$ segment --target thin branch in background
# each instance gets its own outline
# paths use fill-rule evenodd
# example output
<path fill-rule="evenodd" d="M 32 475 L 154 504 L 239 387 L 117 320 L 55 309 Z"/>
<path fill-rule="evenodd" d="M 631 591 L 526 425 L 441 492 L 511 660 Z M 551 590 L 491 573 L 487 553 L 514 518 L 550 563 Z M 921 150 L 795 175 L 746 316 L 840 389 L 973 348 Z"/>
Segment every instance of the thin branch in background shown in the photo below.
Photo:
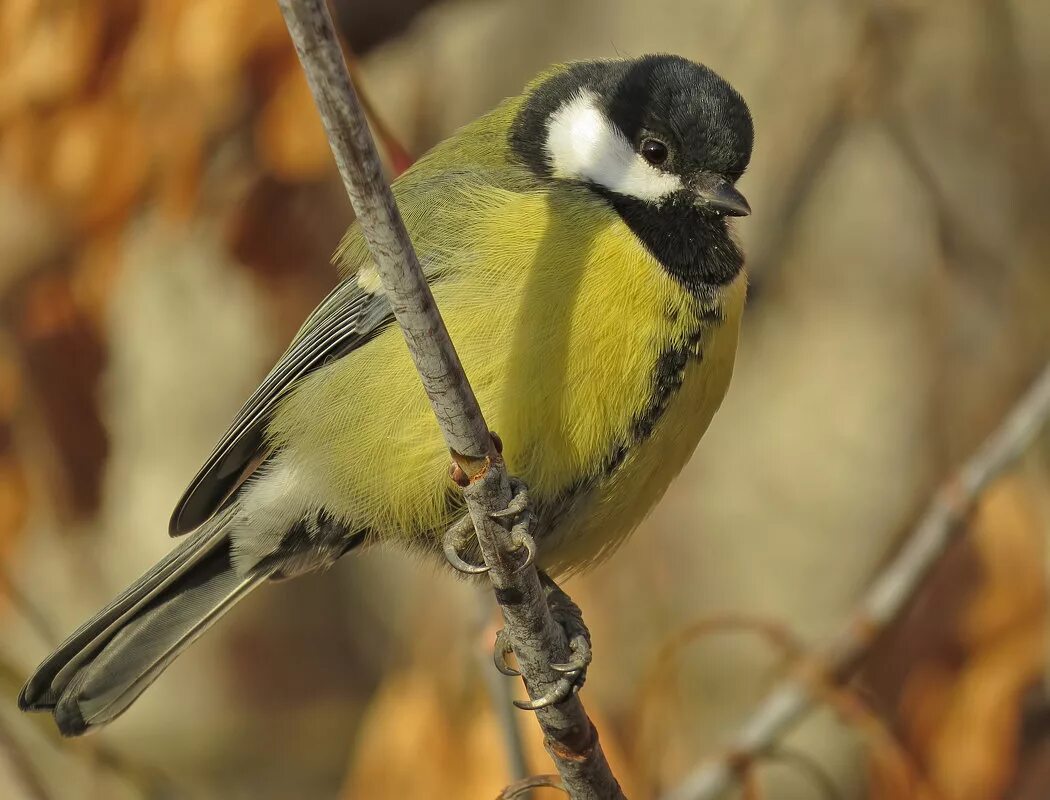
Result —
<path fill-rule="evenodd" d="M 482 596 L 477 607 L 477 632 L 470 648 L 476 653 L 480 672 L 483 677 L 503 739 L 511 781 L 525 780 L 530 774 L 519 722 L 521 716 L 513 706 L 513 684 L 495 669 L 492 660 L 492 643 L 495 637 L 495 631 L 492 624 L 492 606 L 487 596 Z"/>
<path fill-rule="evenodd" d="M 511 482 L 440 315 L 383 172 L 361 104 L 354 89 L 324 0 L 277 0 L 320 113 L 343 182 L 375 262 L 376 269 L 455 464 L 469 480 L 464 495 L 507 631 L 530 697 L 537 700 L 555 689 L 563 677 L 550 664 L 567 662 L 569 654 L 564 632 L 553 620 L 534 564 L 522 567 L 508 528 L 492 515 L 505 512 L 512 500 Z M 623 796 L 599 743 L 597 732 L 575 693 L 563 702 L 536 711 L 546 745 L 572 798 L 606 800 Z"/>
<path fill-rule="evenodd" d="M 808 138 L 808 145 L 799 158 L 794 159 L 794 166 L 785 183 L 782 202 L 768 217 L 764 236 L 757 251 L 748 258 L 749 269 L 758 285 L 757 296 L 776 278 L 776 271 L 783 263 L 799 228 L 799 222 L 835 153 L 856 119 L 878 103 L 879 98 L 888 93 L 899 72 L 886 56 L 883 35 L 886 23 L 883 10 L 880 6 L 866 11 L 857 21 L 857 32 L 851 60 L 840 78 L 829 103 L 824 107 L 821 120 Z M 853 2 L 842 1 L 843 10 L 854 16 L 858 11 Z"/>
<path fill-rule="evenodd" d="M 81 755 L 89 757 L 108 772 L 136 787 L 143 797 L 158 800 L 165 798 L 181 798 L 189 796 L 189 791 L 185 785 L 178 782 L 162 768 L 155 765 L 137 762 L 133 758 L 105 745 L 98 739 L 90 739 L 90 745 L 79 749 Z M 24 670 L 9 661 L 4 654 L 0 652 L 0 696 L 14 697 L 24 682 Z M 39 717 L 20 718 L 32 720 L 31 725 L 53 745 L 60 746 L 68 752 L 65 740 L 61 739 L 48 718 Z"/>
<path fill-rule="evenodd" d="M 685 647 L 701 639 L 720 633 L 754 633 L 789 659 L 794 660 L 802 656 L 803 648 L 799 639 L 778 622 L 762 617 L 736 613 L 726 613 L 696 620 L 671 634 L 659 647 L 643 673 L 640 689 L 636 693 L 630 728 L 636 735 L 634 761 L 639 771 L 642 786 L 652 786 L 654 773 L 659 767 L 648 754 L 663 752 L 663 741 L 652 741 L 655 737 L 649 736 L 645 718 L 660 706 L 660 695 L 676 682 L 678 656 Z"/>
<path fill-rule="evenodd" d="M 829 683 L 806 657 L 806 653 L 800 639 L 778 622 L 761 617 L 736 614 L 726 614 L 698 620 L 671 634 L 651 661 L 635 705 L 632 728 L 644 736 L 643 714 L 657 707 L 657 694 L 673 681 L 678 654 L 689 644 L 717 633 L 732 632 L 754 632 L 796 666 L 799 676 L 811 682 L 826 704 L 836 709 L 847 723 L 858 730 L 882 753 L 911 786 L 922 782 L 919 771 L 910 755 L 870 708 L 857 687 L 842 687 Z M 825 794 L 838 795 L 831 779 L 815 762 L 804 755 L 781 747 L 760 755 L 761 762 L 779 761 L 792 763 L 812 778 Z M 751 778 L 756 763 L 740 764 L 742 780 Z M 636 752 L 635 763 L 648 765 L 648 759 Z M 662 743 L 650 743 L 646 749 L 660 751 Z M 649 774 L 643 774 L 643 780 L 650 784 Z"/>
<path fill-rule="evenodd" d="M 882 121 L 888 136 L 909 170 L 921 187 L 934 218 L 934 225 L 945 266 L 950 270 L 980 264 L 985 272 L 1000 277 L 1008 272 L 1010 265 L 994 249 L 984 244 L 977 235 L 977 227 L 959 220 L 946 191 L 942 186 L 933 167 L 925 157 L 920 146 L 900 115 L 888 110 Z"/>
<path fill-rule="evenodd" d="M 362 106 L 372 127 L 386 154 L 394 177 L 398 176 L 410 167 L 414 162 L 414 158 L 394 134 L 376 108 L 364 86 L 364 81 L 362 80 L 360 63 L 355 54 L 350 50 L 349 45 L 344 43 L 344 52 L 349 72 Z"/>
<path fill-rule="evenodd" d="M 1001 275 L 1008 266 L 994 250 L 980 242 L 973 226 L 952 224 L 956 215 L 934 171 L 907 127 L 900 111 L 896 110 L 893 94 L 902 76 L 908 74 L 905 43 L 912 37 L 901 34 L 901 20 L 911 17 L 908 13 L 879 4 L 863 4 L 859 9 L 851 2 L 842 4 L 849 13 L 864 12 L 858 23 L 860 31 L 852 61 L 845 72 L 834 96 L 823 112 L 823 118 L 787 180 L 782 202 L 772 215 L 761 248 L 748 260 L 760 291 L 774 277 L 775 269 L 789 251 L 799 220 L 833 155 L 854 120 L 876 108 L 889 107 L 877 113 L 897 150 L 925 193 L 934 216 L 938 239 L 949 266 L 962 266 L 962 253 L 970 253 L 968 260 L 990 265 L 992 273 Z M 997 85 L 1017 87 L 1018 81 L 1001 81 Z M 988 8 L 998 10 L 1001 4 L 991 3 Z M 1011 152 L 1026 152 L 1025 148 L 1017 147 Z M 989 30 L 1004 27 L 990 25 Z"/>
<path fill-rule="evenodd" d="M 526 778 L 518 781 L 508 786 L 497 796 L 495 800 L 516 800 L 527 797 L 533 789 L 544 788 L 555 788 L 570 794 L 563 784 L 558 775 L 541 775 Z"/>
<path fill-rule="evenodd" d="M 681 649 L 698 640 L 720 632 L 750 632 L 758 635 L 777 649 L 789 655 L 799 655 L 804 648 L 794 633 L 778 622 L 764 617 L 738 613 L 726 613 L 696 620 L 670 635 L 660 647 L 653 658 L 648 674 L 652 676 L 665 669 Z"/>
<path fill-rule="evenodd" d="M 985 85 L 985 92 L 992 104 L 991 119 L 1006 139 L 1003 151 L 1013 168 L 1011 174 L 1019 184 L 1016 188 L 1016 210 L 1022 229 L 1032 229 L 1037 233 L 1045 233 L 1045 222 L 1050 206 L 1050 142 L 1031 87 L 1031 74 L 1026 68 L 1017 29 L 1016 11 L 1006 2 L 981 4 L 988 53 L 979 77 Z"/>
<path fill-rule="evenodd" d="M 764 755 L 763 760 L 767 762 L 778 762 L 792 767 L 799 773 L 804 774 L 818 790 L 821 797 L 825 800 L 844 800 L 845 796 L 839 789 L 826 769 L 813 758 L 804 752 L 781 746 Z"/>
<path fill-rule="evenodd" d="M 13 579 L 5 566 L 0 565 L 0 592 L 6 595 L 11 604 L 34 632 L 48 647 L 52 647 L 60 640 L 46 615 L 27 593 L 21 589 Z"/>
<path fill-rule="evenodd" d="M 898 618 L 923 585 L 923 581 L 965 529 L 965 521 L 983 490 L 1023 455 L 1050 418 L 1050 368 L 1049 364 L 982 447 L 937 491 L 931 503 L 899 551 L 868 589 L 850 620 L 817 655 L 815 662 L 826 685 L 842 685 L 853 673 L 878 636 Z M 777 747 L 778 742 L 822 700 L 819 683 L 795 676 L 785 679 L 769 693 L 734 736 L 726 757 L 698 767 L 673 791 L 666 795 L 664 800 L 710 800 L 729 790 L 738 780 L 741 765 L 749 764 Z"/>
<path fill-rule="evenodd" d="M 749 282 L 748 303 L 759 301 L 765 288 L 776 279 L 776 269 L 782 265 L 799 229 L 799 221 L 834 154 L 848 129 L 850 120 L 848 92 L 841 91 L 826 108 L 823 119 L 809 138 L 809 144 L 799 158 L 794 160 L 794 166 L 781 195 L 783 199 L 768 217 L 758 251 L 748 258 Z"/>
<path fill-rule="evenodd" d="M 51 800 L 51 796 L 44 785 L 41 775 L 24 749 L 7 728 L 0 714 L 0 753 L 4 754 L 16 779 L 23 789 L 26 797 L 32 800 Z"/>
<path fill-rule="evenodd" d="M 867 741 L 873 754 L 880 757 L 891 767 L 900 787 L 894 796 L 928 798 L 936 800 L 940 797 L 935 789 L 924 777 L 921 769 L 913 755 L 898 739 L 876 712 L 872 710 L 857 691 L 850 687 L 836 684 L 819 672 L 812 672 L 808 677 L 814 692 L 824 703 L 837 711 L 845 723 L 861 733 Z M 764 754 L 763 761 L 769 757 Z"/>
<path fill-rule="evenodd" d="M 130 783 L 138 788 L 144 798 L 151 800 L 177 799 L 189 796 L 191 792 L 187 785 L 178 781 L 159 766 L 135 761 L 125 754 L 103 744 L 95 744 L 90 753 L 100 767 Z"/>

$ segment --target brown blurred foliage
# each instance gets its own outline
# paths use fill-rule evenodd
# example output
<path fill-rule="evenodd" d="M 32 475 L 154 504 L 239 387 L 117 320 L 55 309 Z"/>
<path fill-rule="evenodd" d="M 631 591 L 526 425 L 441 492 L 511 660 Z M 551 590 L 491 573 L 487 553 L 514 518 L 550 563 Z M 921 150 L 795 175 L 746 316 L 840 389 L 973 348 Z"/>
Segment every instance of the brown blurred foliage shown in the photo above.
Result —
<path fill-rule="evenodd" d="M 880 654 L 887 663 L 874 662 L 867 670 L 881 675 L 900 674 L 895 702 L 903 741 L 920 762 L 937 797 L 965 800 L 1007 796 L 1018 774 L 1026 699 L 1037 695 L 1046 670 L 1047 590 L 1044 556 L 1047 523 L 1045 474 L 1041 482 L 1016 476 L 1001 480 L 986 493 L 975 515 L 968 538 L 932 580 L 925 597 Z M 883 788 L 881 760 L 873 759 L 875 798 L 902 797 L 898 790 Z"/>
<path fill-rule="evenodd" d="M 331 173 L 331 153 L 276 5 L 242 0 L 219 2 L 195 0 L 155 3 L 136 1 L 51 3 L 44 0 L 11 0 L 0 13 L 0 173 L 48 216 L 44 240 L 17 244 L 38 251 L 3 276 L 5 314 L 15 353 L 2 353 L 5 377 L 0 419 L 10 419 L 20 398 L 18 374 L 24 371 L 55 454 L 55 477 L 66 490 L 65 511 L 80 516 L 91 514 L 99 502 L 97 481 L 106 456 L 106 433 L 99 420 L 95 387 L 105 363 L 104 330 L 114 283 L 118 278 L 123 234 L 141 208 L 155 208 L 174 225 L 207 207 L 226 217 L 232 250 L 248 264 L 277 277 L 299 270 L 301 255 L 325 244 L 304 247 L 302 225 L 282 225 L 284 218 L 297 213 L 294 187 L 312 185 Z M 232 150 L 235 167 L 224 169 L 220 181 L 241 183 L 236 205 L 225 185 L 202 193 L 204 174 L 220 149 Z M 24 482 L 9 436 L 0 439 L 4 491 L 18 498 Z M 275 230 L 280 249 L 258 246 L 260 231 Z M 398 169 L 406 166 L 404 152 L 394 153 Z M 8 532 L 18 529 L 13 512 Z"/>
<path fill-rule="evenodd" d="M 333 3 L 392 172 L 555 60 L 672 50 L 711 64 L 741 89 L 754 111 L 759 142 L 744 188 L 756 213 L 739 227 L 754 281 L 734 386 L 703 447 L 641 532 L 610 564 L 569 586 L 594 632 L 596 659 L 584 693 L 616 771 L 632 797 L 656 797 L 720 744 L 787 664 L 838 625 L 939 481 L 990 430 L 1050 351 L 1050 16 L 1020 0 L 800 0 L 796 3 L 729 4 L 706 0 L 457 0 L 341 0 Z M 247 393 L 335 277 L 327 261 L 351 215 L 275 3 L 255 0 L 3 0 L 0 7 L 0 680 L 6 698 L 46 649 L 168 548 L 163 529 L 171 504 Z M 45 720 L 21 718 L 0 702 L 0 795 L 16 797 L 493 797 L 512 777 L 477 655 L 475 594 L 396 553 L 357 557 L 329 575 L 262 591 L 175 666 L 129 715 L 91 742 L 56 743 Z M 826 709 L 749 773 L 749 797 L 812 797 L 828 781 L 843 797 L 1030 800 L 1050 795 L 1047 604 L 1050 491 L 1046 437 L 1038 453 L 986 494 L 964 537 L 847 687 L 827 688 Z M 550 771 L 533 725 L 519 716 L 531 770 Z"/>
<path fill-rule="evenodd" d="M 347 800 L 392 800 L 409 797 L 438 797 L 495 798 L 493 787 L 501 787 L 508 782 L 509 768 L 503 734 L 489 698 L 482 693 L 442 691 L 441 683 L 428 668 L 420 667 L 409 673 L 391 675 L 376 694 L 363 718 L 343 798 Z M 628 796 L 634 796 L 630 765 L 611 733 L 602 734 L 602 744 L 616 775 Z M 534 765 L 548 763 L 538 726 L 526 725 L 522 726 L 527 760 Z M 535 792 L 536 799 L 564 797 L 563 792 L 543 789 Z M 595 716 L 594 722 L 600 731 L 612 731 L 607 720 Z"/>
<path fill-rule="evenodd" d="M 260 182 L 267 173 L 301 184 L 326 173 L 330 154 L 276 6 L 245 1 L 152 3 L 135 0 L 61 3 L 13 0 L 0 10 L 0 171 L 48 217 L 44 241 L 19 244 L 38 251 L 21 265 L 24 271 L 4 274 L 4 305 L 15 352 L 3 353 L 8 386 L 17 386 L 19 370 L 29 378 L 22 402 L 35 402 L 54 453 L 54 476 L 67 493 L 66 511 L 78 515 L 92 514 L 99 501 L 97 483 L 106 454 L 106 433 L 99 420 L 95 387 L 105 363 L 104 329 L 113 282 L 119 279 L 122 234 L 142 206 L 155 206 L 175 222 L 198 209 L 202 172 L 216 147 L 251 130 L 256 149 L 240 157 L 259 166 L 249 180 Z M 3 437 L 5 492 L 15 495 L 20 473 L 10 437 Z M 15 413 L 16 399 L 4 403 L 5 420 Z"/>

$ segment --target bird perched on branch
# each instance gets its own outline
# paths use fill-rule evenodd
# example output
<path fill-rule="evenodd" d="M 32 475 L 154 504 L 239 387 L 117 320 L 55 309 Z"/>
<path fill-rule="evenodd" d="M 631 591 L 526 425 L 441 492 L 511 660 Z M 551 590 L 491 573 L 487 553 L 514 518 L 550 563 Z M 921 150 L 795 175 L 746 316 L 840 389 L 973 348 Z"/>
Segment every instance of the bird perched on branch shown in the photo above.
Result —
<path fill-rule="evenodd" d="M 394 184 L 394 191 L 432 290 L 486 417 L 501 437 L 508 469 L 528 485 L 537 566 L 550 576 L 573 573 L 608 555 L 636 527 L 689 458 L 725 395 L 732 371 L 746 287 L 742 257 L 727 220 L 750 212 L 735 185 L 751 159 L 752 120 L 742 97 L 710 69 L 676 56 L 659 56 L 558 65 L 424 156 Z M 283 356 L 248 401 L 173 511 L 169 533 L 183 538 L 171 553 L 68 639 L 39 666 L 18 697 L 24 710 L 51 710 L 63 735 L 77 735 L 106 724 L 123 712 L 172 660 L 244 595 L 266 581 L 326 568 L 355 547 L 388 541 L 440 553 L 465 511 L 459 490 L 449 477 L 449 455 L 357 226 L 349 230 L 336 257 L 346 276 L 306 321 Z M 461 566 L 471 555 L 468 536 L 454 539 L 450 560 Z"/>

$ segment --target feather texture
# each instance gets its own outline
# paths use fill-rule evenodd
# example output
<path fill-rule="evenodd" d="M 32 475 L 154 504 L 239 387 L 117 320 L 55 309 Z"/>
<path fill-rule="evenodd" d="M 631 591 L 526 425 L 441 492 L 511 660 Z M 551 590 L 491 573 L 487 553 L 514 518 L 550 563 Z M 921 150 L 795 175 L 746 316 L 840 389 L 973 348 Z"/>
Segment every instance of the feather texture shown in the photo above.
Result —
<path fill-rule="evenodd" d="M 594 62 L 555 68 L 424 156 L 394 184 L 394 192 L 438 305 L 490 427 L 501 435 L 509 470 L 526 481 L 537 516 L 538 566 L 553 575 L 580 570 L 609 554 L 638 525 L 688 459 L 725 395 L 731 376 L 746 288 L 741 256 L 722 218 L 697 209 L 688 187 L 698 173 L 738 178 L 750 157 L 751 119 L 738 95 L 709 70 L 670 56 L 621 62 Z M 174 536 L 192 531 L 168 556 L 75 633 L 41 664 L 18 698 L 23 710 L 52 709 L 62 733 L 76 735 L 108 722 L 124 711 L 173 659 L 249 590 L 269 577 L 288 577 L 330 566 L 349 549 L 372 540 L 397 541 L 439 551 L 440 536 L 461 510 L 461 496 L 448 478 L 449 454 L 376 276 L 360 231 L 353 225 L 336 253 L 343 280 L 315 311 L 236 418 L 179 502 L 168 529 Z M 678 122 L 681 181 L 649 166 L 636 176 L 618 174 L 633 163 L 642 103 L 651 94 Z M 589 97 L 581 152 L 598 167 L 565 180 L 551 173 L 550 121 L 568 97 Z M 594 118 L 611 108 L 618 132 L 595 136 Z M 651 82 L 660 74 L 674 92 L 657 92 Z M 627 197 L 613 190 L 630 185 L 644 190 Z M 575 136 L 580 125 L 567 125 L 557 136 Z M 563 156 L 579 143 L 560 141 Z"/>
<path fill-rule="evenodd" d="M 180 544 L 172 553 L 71 636 L 38 669 L 19 695 L 19 706 L 24 710 L 52 710 L 62 735 L 78 735 L 114 719 L 128 707 L 180 652 L 208 628 L 246 592 L 269 575 L 265 569 L 239 573 L 233 566 L 226 522 L 235 515 L 232 511 Z"/>

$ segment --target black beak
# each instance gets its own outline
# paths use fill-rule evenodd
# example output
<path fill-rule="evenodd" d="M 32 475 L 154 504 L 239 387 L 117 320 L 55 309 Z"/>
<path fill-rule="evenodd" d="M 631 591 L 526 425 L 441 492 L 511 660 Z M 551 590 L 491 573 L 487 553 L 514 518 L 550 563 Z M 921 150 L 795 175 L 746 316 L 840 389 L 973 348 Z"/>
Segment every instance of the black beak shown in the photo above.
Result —
<path fill-rule="evenodd" d="M 751 213 L 751 209 L 745 197 L 728 181 L 720 177 L 708 175 L 699 183 L 694 192 L 699 206 L 716 213 L 732 216 L 746 216 Z"/>

